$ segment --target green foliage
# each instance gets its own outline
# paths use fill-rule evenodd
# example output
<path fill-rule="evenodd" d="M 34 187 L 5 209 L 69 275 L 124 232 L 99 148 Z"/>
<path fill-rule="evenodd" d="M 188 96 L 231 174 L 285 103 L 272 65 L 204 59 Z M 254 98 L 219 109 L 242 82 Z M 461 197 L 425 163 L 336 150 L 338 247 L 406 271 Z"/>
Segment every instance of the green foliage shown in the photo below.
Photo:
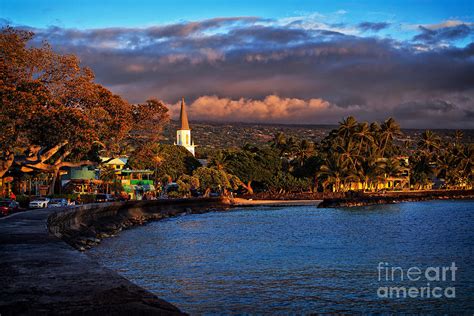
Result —
<path fill-rule="evenodd" d="M 214 190 L 215 191 L 220 191 L 231 188 L 231 185 L 229 181 L 229 177 L 224 171 L 211 168 L 204 167 L 200 167 L 193 172 L 193 176 L 199 180 L 199 188 L 204 191 Z"/>
<path fill-rule="evenodd" d="M 179 194 L 183 197 L 186 197 L 189 193 L 191 189 L 191 185 L 181 180 L 177 180 L 176 182 L 178 186 L 178 190 Z"/>
<path fill-rule="evenodd" d="M 177 181 L 175 182 L 179 185 L 178 192 L 183 196 L 189 196 L 191 190 L 196 190 L 200 188 L 200 181 L 198 177 L 194 176 L 187 175 L 185 174 L 186 175 L 181 175 Z"/>
<path fill-rule="evenodd" d="M 96 199 L 96 194 L 82 194 L 77 198 L 79 198 L 82 204 L 95 203 Z"/>
<path fill-rule="evenodd" d="M 63 198 L 71 200 L 71 201 L 76 199 L 79 194 L 77 193 L 70 193 L 66 194 L 58 194 L 48 195 L 49 198 Z"/>
<path fill-rule="evenodd" d="M 401 173 L 400 159 L 396 157 L 401 151 L 400 147 L 394 142 L 402 135 L 399 124 L 391 117 L 381 124 L 374 122 L 370 124 L 366 122 L 359 123 L 355 118 L 350 116 L 339 123 L 339 128 L 334 130 L 321 142 L 320 149 L 321 157 L 323 161 L 316 173 L 318 180 L 324 189 L 331 187 L 334 191 L 348 190 L 351 182 L 361 182 L 365 189 L 375 188 L 379 182 L 384 180 L 384 176 L 398 177 Z"/>
<path fill-rule="evenodd" d="M 156 170 L 155 176 L 158 178 L 168 175 L 172 177 L 172 179 L 176 179 L 183 174 L 191 174 L 194 170 L 200 166 L 199 161 L 193 157 L 191 153 L 183 147 L 174 145 L 153 143 L 154 144 L 146 144 L 146 145 L 136 149 L 131 155 L 128 163 L 131 168 Z"/>
<path fill-rule="evenodd" d="M 188 190 L 194 189 L 198 189 L 200 187 L 200 183 L 199 178 L 195 177 L 197 176 L 192 176 L 184 174 L 180 176 L 178 181 L 180 181 L 187 185 L 189 188 Z"/>
<path fill-rule="evenodd" d="M 268 187 L 271 183 L 273 174 L 281 170 L 282 168 L 282 161 L 277 150 L 267 147 L 258 148 L 253 146 L 245 146 L 242 150 L 226 152 L 225 163 L 225 170 L 230 173 L 235 175 L 247 185 L 247 189 L 251 189 L 251 183 L 255 182 L 262 187 Z"/>
<path fill-rule="evenodd" d="M 172 191 L 167 193 L 168 198 L 181 198 L 183 197 L 181 193 L 177 191 Z"/>
<path fill-rule="evenodd" d="M 271 191 L 286 192 L 302 192 L 306 191 L 311 187 L 312 183 L 311 179 L 305 178 L 298 178 L 288 173 L 280 172 L 275 175 L 274 174 L 272 178 L 268 189 Z"/>

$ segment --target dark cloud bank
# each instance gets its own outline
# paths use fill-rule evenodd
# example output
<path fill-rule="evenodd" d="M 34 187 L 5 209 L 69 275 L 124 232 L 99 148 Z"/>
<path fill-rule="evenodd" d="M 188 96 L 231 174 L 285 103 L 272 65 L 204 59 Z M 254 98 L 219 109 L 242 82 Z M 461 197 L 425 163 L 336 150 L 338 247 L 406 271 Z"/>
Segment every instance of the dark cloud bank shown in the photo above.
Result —
<path fill-rule="evenodd" d="M 282 26 L 279 22 L 250 17 L 240 18 L 220 18 L 201 21 L 145 28 L 115 28 L 79 30 L 54 27 L 36 30 L 38 42 L 47 40 L 62 51 L 78 54 L 83 62 L 95 71 L 98 81 L 133 102 L 141 102 L 150 97 L 157 97 L 171 104 L 174 114 L 176 101 L 183 95 L 189 101 L 194 119 L 256 121 L 272 122 L 333 124 L 345 115 L 354 115 L 361 120 L 374 120 L 394 116 L 406 127 L 453 128 L 474 128 L 474 42 L 461 48 L 450 45 L 446 41 L 472 37 L 472 26 L 463 25 L 432 30 L 422 27 L 413 41 L 402 42 L 387 38 L 346 35 L 334 29 L 310 29 L 294 23 Z M 376 32 L 388 27 L 387 23 L 365 23 L 356 26 L 363 31 Z"/>

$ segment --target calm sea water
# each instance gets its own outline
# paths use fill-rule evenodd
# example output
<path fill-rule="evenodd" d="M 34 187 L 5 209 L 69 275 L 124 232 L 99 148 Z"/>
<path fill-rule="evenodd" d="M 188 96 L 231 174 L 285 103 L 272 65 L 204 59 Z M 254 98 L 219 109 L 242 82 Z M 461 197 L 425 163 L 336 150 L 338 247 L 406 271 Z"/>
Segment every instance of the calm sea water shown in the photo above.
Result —
<path fill-rule="evenodd" d="M 177 217 L 122 232 L 118 237 L 104 240 L 102 244 L 88 252 L 90 256 L 139 285 L 146 288 L 190 314 L 349 312 L 386 312 L 474 314 L 474 201 L 434 201 L 354 208 L 324 209 L 301 207 L 236 209 L 229 211 Z M 390 287 L 420 287 L 441 288 L 442 298 L 425 297 L 396 298 L 396 292 L 390 297 L 378 297 L 391 292 L 379 288 Z M 413 266 L 421 270 L 420 280 L 401 279 L 397 268 L 392 282 L 391 270 L 378 270 L 378 266 L 385 267 L 400 267 L 404 271 Z M 454 282 L 451 270 L 446 270 L 446 280 L 442 280 L 442 267 L 452 266 L 453 261 L 457 269 Z M 455 288 L 455 298 L 445 298 L 445 288 Z M 438 266 L 441 281 L 434 280 Z M 427 279 L 425 273 L 431 267 L 430 271 Z"/>

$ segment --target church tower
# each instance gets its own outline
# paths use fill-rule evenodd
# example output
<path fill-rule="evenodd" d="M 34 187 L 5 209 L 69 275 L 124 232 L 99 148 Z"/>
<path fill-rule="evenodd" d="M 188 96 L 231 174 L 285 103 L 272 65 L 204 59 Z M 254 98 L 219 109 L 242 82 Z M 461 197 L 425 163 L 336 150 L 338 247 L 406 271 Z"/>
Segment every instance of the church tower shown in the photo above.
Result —
<path fill-rule="evenodd" d="M 191 131 L 189 127 L 189 124 L 187 115 L 185 102 L 183 97 L 181 102 L 180 119 L 181 126 L 177 131 L 177 140 L 176 144 L 184 147 L 189 151 L 191 152 L 194 157 L 195 154 L 195 148 L 194 141 L 192 141 L 191 136 Z"/>

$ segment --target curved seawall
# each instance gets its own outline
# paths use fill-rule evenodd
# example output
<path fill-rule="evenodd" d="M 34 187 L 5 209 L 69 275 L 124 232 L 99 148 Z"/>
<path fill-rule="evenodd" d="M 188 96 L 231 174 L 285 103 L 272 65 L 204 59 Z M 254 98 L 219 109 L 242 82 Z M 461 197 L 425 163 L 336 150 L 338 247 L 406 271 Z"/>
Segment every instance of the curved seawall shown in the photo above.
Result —
<path fill-rule="evenodd" d="M 103 314 L 126 315 L 132 314 L 151 315 L 178 315 L 182 312 L 174 306 L 112 271 L 101 266 L 83 253 L 74 249 L 71 245 L 79 249 L 89 247 L 94 243 L 100 242 L 100 238 L 112 235 L 124 228 L 154 219 L 159 219 L 187 213 L 200 213 L 212 210 L 222 210 L 228 206 L 228 201 L 220 199 L 172 200 L 136 201 L 85 205 L 67 209 L 50 209 L 27 211 L 0 219 L 0 315 L 43 314 Z"/>

